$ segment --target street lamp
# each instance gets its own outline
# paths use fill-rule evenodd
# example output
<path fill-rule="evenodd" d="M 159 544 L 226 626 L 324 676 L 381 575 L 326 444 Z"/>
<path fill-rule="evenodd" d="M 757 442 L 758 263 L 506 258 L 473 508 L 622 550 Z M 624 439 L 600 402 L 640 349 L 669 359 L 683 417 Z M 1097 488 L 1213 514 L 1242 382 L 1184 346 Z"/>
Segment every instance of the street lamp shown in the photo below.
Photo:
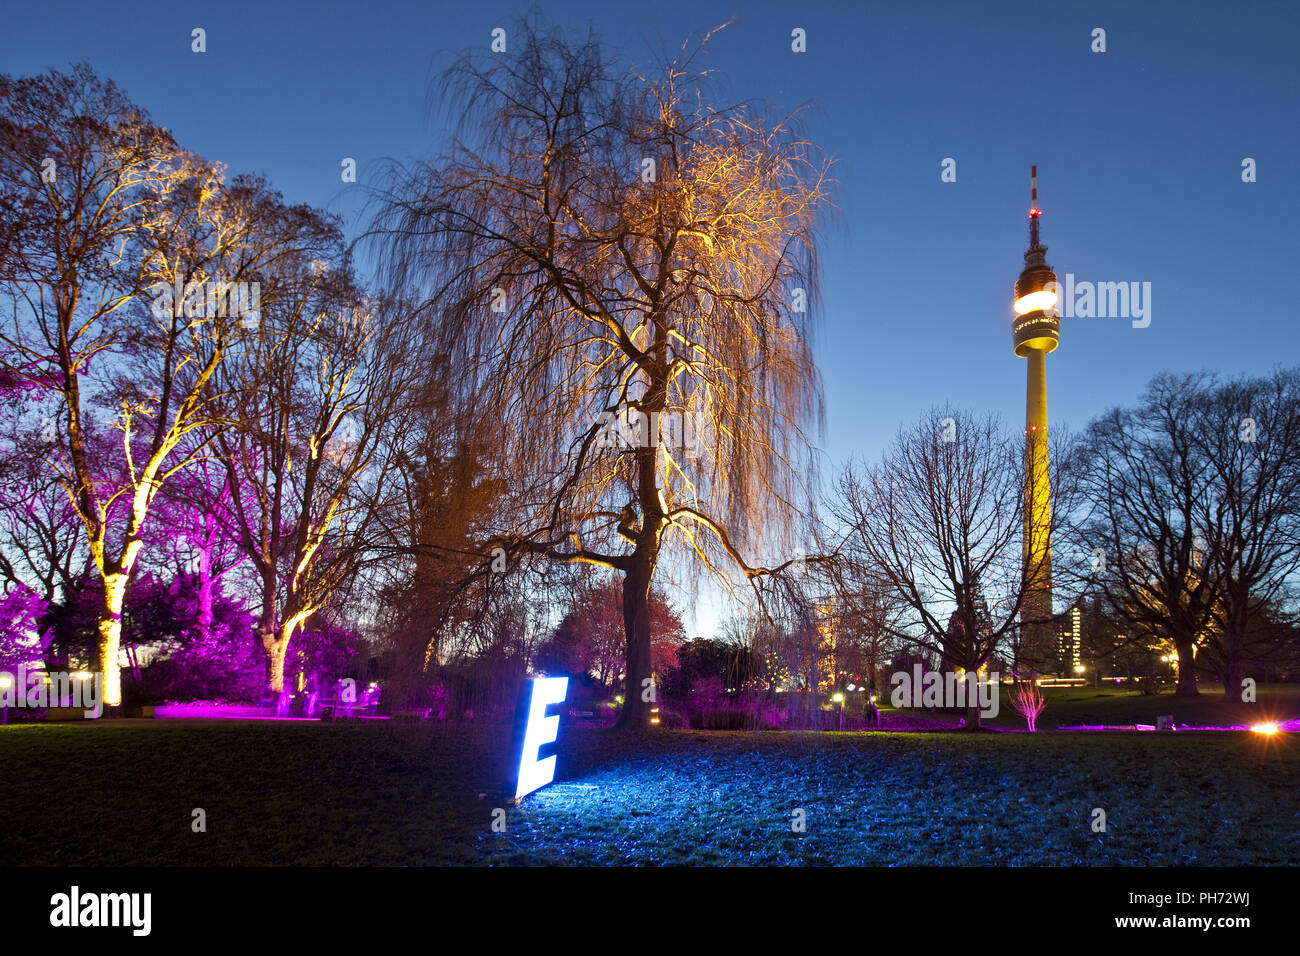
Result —
<path fill-rule="evenodd" d="M 839 704 L 838 728 L 841 732 L 843 729 L 843 710 L 844 694 L 840 692 L 836 692 L 832 697 L 832 701 Z"/>

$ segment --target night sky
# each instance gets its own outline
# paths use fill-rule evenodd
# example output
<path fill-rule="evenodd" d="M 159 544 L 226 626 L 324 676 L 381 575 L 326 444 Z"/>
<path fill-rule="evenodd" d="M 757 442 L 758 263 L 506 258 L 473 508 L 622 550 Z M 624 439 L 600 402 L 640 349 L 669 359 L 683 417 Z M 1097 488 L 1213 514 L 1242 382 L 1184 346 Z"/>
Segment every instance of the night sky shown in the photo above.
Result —
<path fill-rule="evenodd" d="M 762 98 L 785 110 L 808 104 L 807 131 L 837 160 L 837 214 L 823 235 L 824 300 L 817 348 L 827 395 L 827 476 L 851 453 L 875 459 L 900 424 L 945 401 L 1023 421 L 1025 369 L 1010 349 L 1011 287 L 1023 264 L 1031 162 L 1039 164 L 1039 203 L 1049 262 L 1063 279 L 1152 283 L 1150 326 L 1136 329 L 1128 318 L 1065 318 L 1060 349 L 1047 358 L 1051 420 L 1078 428 L 1111 404 L 1132 403 L 1154 372 L 1210 367 L 1233 375 L 1300 361 L 1294 285 L 1300 148 L 1299 5 L 1292 3 L 1013 3 L 691 2 L 540 3 L 550 21 L 584 31 L 589 24 L 628 60 L 649 66 L 654 55 L 735 16 L 699 63 L 718 71 L 723 101 Z M 175 133 L 181 145 L 242 171 L 264 172 L 287 197 L 350 215 L 360 208 L 361 189 L 340 182 L 340 160 L 355 157 L 362 187 L 382 157 L 404 159 L 438 150 L 440 128 L 425 111 L 429 79 L 458 52 L 489 46 L 491 30 L 528 11 L 525 3 L 320 2 L 306 4 L 6 3 L 0 33 L 0 71 L 23 76 L 85 59 Z M 207 30 L 207 53 L 192 54 L 190 30 Z M 941 161 L 956 159 L 957 182 L 941 183 Z M 806 30 L 807 53 L 791 52 L 791 30 Z M 1258 182 L 1242 183 L 1242 159 L 1256 160 Z M 1090 51 L 1097 26 L 1106 30 L 1106 53 Z"/>

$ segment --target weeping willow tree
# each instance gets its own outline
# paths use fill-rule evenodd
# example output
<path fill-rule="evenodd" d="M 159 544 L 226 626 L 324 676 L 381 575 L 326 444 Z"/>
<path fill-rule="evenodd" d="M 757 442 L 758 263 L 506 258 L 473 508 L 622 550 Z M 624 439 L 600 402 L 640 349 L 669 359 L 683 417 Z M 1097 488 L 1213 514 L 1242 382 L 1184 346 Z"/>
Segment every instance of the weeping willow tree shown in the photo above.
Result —
<path fill-rule="evenodd" d="M 811 509 L 812 432 L 822 424 L 821 386 L 807 335 L 817 288 L 816 229 L 827 205 L 828 163 L 800 132 L 796 116 L 774 117 L 755 104 L 710 105 L 706 74 L 690 66 L 704 43 L 648 74 L 613 69 L 593 36 L 575 42 L 535 21 L 517 24 L 505 53 L 457 61 L 436 90 L 460 123 L 452 146 L 439 158 L 392 170 L 369 233 L 383 274 L 398 288 L 421 295 L 434 346 L 454 356 L 460 392 L 495 423 L 496 454 L 508 489 L 492 540 L 484 542 L 485 561 L 541 558 L 594 565 L 620 571 L 627 650 L 625 728 L 643 725 L 653 700 L 649 593 L 658 567 L 667 559 L 694 561 L 729 587 L 781 570 L 781 557 Z"/>

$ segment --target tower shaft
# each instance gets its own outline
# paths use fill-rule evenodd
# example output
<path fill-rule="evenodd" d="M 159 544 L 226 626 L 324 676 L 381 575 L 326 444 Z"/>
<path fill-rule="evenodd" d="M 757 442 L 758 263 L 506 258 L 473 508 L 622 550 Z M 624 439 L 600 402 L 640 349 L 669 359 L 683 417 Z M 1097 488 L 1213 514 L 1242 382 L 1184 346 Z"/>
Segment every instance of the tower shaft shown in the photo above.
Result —
<path fill-rule="evenodd" d="M 1029 592 L 1024 617 L 1025 621 L 1040 621 L 1050 617 L 1052 612 L 1051 520 L 1051 493 L 1046 390 L 1045 351 L 1030 348 L 1026 355 L 1027 363 L 1023 559 Z"/>
<path fill-rule="evenodd" d="M 1035 167 L 1031 167 L 1032 188 L 1029 218 L 1030 244 L 1024 255 L 1025 266 L 1015 284 L 1015 309 L 1017 316 L 1012 328 L 1014 353 L 1027 362 L 1023 539 L 1022 551 L 1025 594 L 1021 614 L 1021 659 L 1038 671 L 1057 664 L 1058 649 L 1053 614 L 1051 547 L 1051 495 L 1045 357 L 1059 345 L 1060 315 L 1055 307 L 1058 299 L 1056 276 L 1046 261 L 1047 247 L 1041 244 Z"/>

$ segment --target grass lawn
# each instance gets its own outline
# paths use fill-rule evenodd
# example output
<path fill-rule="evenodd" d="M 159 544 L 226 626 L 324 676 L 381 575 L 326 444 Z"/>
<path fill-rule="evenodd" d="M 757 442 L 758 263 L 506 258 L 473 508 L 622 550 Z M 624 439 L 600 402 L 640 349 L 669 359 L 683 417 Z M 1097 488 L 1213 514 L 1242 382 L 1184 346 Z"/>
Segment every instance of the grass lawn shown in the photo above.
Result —
<path fill-rule="evenodd" d="M 0 863 L 37 865 L 854 864 L 877 865 L 1159 865 L 1300 864 L 1300 738 L 1243 734 L 864 734 L 664 732 L 626 742 L 601 729 L 566 728 L 561 737 L 560 782 L 506 810 L 504 834 L 490 828 L 508 761 L 499 728 L 420 724 L 209 721 L 115 721 L 92 725 L 21 725 L 0 728 L 0 818 L 6 823 Z M 1095 834 L 1088 825 L 1093 807 L 1107 811 L 1107 832 Z M 206 810 L 207 833 L 191 830 L 193 808 Z M 792 831 L 795 809 L 804 810 L 806 832 Z"/>
<path fill-rule="evenodd" d="M 1300 718 L 1300 684 L 1279 684 L 1259 685 L 1255 703 L 1240 702 L 1240 692 L 1231 700 L 1226 700 L 1219 685 L 1203 685 L 1199 696 L 1192 698 L 1175 697 L 1170 686 L 1157 695 L 1143 696 L 1130 686 L 1108 684 L 1101 687 L 1065 688 L 1042 688 L 1046 706 L 1038 721 L 1039 729 L 1053 729 L 1058 726 L 1155 724 L 1159 715 L 1173 715 L 1177 724 L 1214 727 L 1248 725 L 1265 720 L 1282 721 Z M 1012 709 L 1009 690 L 1003 687 L 998 716 L 984 723 L 996 728 L 1023 729 L 1026 722 Z M 925 711 L 895 710 L 889 707 L 886 692 L 881 710 L 885 714 L 929 713 Z M 940 715 L 955 724 L 958 713 Z"/>

